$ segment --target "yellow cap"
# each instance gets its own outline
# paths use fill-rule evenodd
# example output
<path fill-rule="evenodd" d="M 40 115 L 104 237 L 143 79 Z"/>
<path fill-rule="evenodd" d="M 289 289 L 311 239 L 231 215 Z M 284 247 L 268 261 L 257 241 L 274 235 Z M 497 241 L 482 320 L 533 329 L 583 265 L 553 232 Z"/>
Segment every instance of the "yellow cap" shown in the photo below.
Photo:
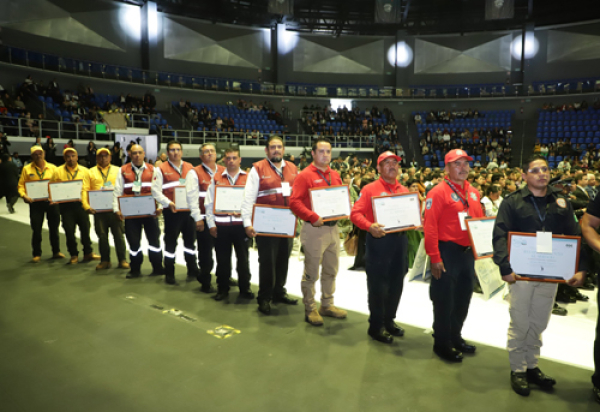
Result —
<path fill-rule="evenodd" d="M 72 151 L 75 152 L 76 155 L 77 153 L 76 149 L 75 149 L 71 147 L 68 147 L 63 150 L 63 155 L 67 153 L 68 151 Z"/>
<path fill-rule="evenodd" d="M 42 146 L 38 145 L 36 145 L 31 147 L 30 152 L 32 154 L 37 151 L 43 151 L 43 150 Z"/>
<path fill-rule="evenodd" d="M 96 154 L 97 156 L 101 154 L 103 152 L 105 152 L 110 155 L 111 153 L 109 149 L 107 148 L 101 148 L 97 150 Z"/>

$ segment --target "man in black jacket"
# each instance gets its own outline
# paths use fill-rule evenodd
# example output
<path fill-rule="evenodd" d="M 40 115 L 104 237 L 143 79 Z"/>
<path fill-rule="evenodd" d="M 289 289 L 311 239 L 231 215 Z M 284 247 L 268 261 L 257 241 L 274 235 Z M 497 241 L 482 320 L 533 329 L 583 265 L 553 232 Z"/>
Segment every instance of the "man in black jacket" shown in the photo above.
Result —
<path fill-rule="evenodd" d="M 19 171 L 16 166 L 7 155 L 2 155 L 0 158 L 0 199 L 5 196 L 8 210 L 11 214 L 15 213 L 14 206 L 19 197 L 18 190 Z"/>

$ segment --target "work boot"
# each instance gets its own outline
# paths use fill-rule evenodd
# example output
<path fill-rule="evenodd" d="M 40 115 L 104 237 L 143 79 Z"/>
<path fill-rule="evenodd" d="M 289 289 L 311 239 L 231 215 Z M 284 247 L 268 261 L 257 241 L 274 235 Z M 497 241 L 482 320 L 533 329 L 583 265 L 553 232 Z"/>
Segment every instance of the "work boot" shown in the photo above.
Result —
<path fill-rule="evenodd" d="M 319 309 L 319 314 L 322 316 L 331 317 L 335 318 L 342 319 L 347 317 L 347 311 L 338 308 L 333 305 L 329 305 L 331 306 L 321 306 Z"/>
<path fill-rule="evenodd" d="M 305 316 L 305 321 L 310 324 L 314 326 L 322 326 L 323 324 L 323 319 L 317 310 L 312 310 L 311 312 L 307 312 Z"/>
<path fill-rule="evenodd" d="M 109 262 L 101 262 L 96 266 L 96 270 L 98 271 L 101 270 L 105 270 L 110 268 L 111 267 L 111 263 Z"/>

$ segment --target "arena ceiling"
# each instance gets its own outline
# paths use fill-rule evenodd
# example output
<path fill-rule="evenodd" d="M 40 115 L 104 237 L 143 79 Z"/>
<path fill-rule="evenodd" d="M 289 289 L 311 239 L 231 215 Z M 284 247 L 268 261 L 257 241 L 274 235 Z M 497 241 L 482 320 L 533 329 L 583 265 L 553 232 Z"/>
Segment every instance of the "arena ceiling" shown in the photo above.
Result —
<path fill-rule="evenodd" d="M 401 24 L 383 24 L 375 23 L 375 0 L 294 0 L 294 16 L 282 16 L 268 13 L 268 0 L 156 0 L 158 11 L 220 23 L 265 27 L 284 22 L 289 29 L 305 32 L 323 32 L 332 34 L 393 35 L 399 30 L 405 30 L 409 35 L 428 34 L 459 33 L 519 29 L 523 27 L 524 22 L 533 22 L 536 27 L 570 23 L 600 19 L 600 8 L 597 0 L 514 0 L 514 19 L 490 21 L 485 19 L 485 0 L 400 0 L 401 12 Z M 143 5 L 144 0 L 114 0 L 132 4 Z"/>

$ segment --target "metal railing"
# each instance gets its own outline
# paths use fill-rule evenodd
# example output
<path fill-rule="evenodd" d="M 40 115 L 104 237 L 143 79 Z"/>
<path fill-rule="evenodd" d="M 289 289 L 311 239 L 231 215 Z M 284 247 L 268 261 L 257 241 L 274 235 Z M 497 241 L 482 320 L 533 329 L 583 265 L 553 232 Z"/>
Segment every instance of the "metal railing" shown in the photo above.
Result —
<path fill-rule="evenodd" d="M 18 117 L 0 116 L 0 121 L 3 125 L 4 133 L 10 136 L 19 136 L 44 137 L 49 136 L 67 139 L 80 140 L 106 140 L 110 137 L 108 133 L 97 133 L 93 124 L 89 124 L 77 121 L 73 122 L 39 119 L 28 119 L 24 117 Z M 31 126 L 27 123 L 32 120 Z"/>

